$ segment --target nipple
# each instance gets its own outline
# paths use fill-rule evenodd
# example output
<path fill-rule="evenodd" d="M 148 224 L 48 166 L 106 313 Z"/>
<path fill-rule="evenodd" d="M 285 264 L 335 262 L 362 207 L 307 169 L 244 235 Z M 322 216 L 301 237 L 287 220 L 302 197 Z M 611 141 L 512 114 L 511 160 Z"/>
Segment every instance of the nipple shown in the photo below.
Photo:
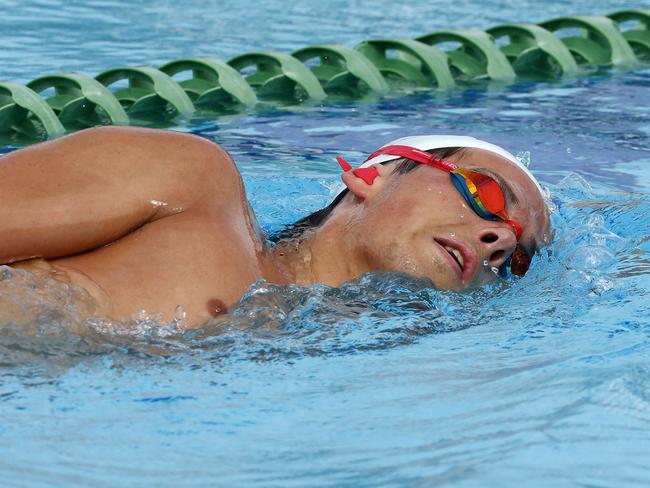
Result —
<path fill-rule="evenodd" d="M 227 307 L 223 301 L 217 298 L 213 298 L 207 301 L 207 306 L 208 312 L 213 316 L 217 316 L 228 312 Z"/>

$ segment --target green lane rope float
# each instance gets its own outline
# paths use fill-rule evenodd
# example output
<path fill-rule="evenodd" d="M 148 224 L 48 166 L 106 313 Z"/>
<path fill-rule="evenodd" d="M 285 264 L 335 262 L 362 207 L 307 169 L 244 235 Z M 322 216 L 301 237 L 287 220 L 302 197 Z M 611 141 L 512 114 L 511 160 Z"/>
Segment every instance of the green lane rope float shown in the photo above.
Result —
<path fill-rule="evenodd" d="M 629 22 L 637 23 L 633 27 L 622 32 L 623 37 L 629 44 L 637 58 L 644 60 L 650 60 L 650 10 L 627 10 L 611 14 L 607 16 L 618 24 Z"/>
<path fill-rule="evenodd" d="M 110 91 L 95 79 L 73 73 L 64 74 L 45 76 L 32 81 L 26 86 L 39 94 L 45 92 L 49 89 L 54 89 L 54 95 L 45 99 L 63 125 L 70 130 L 84 128 L 102 124 L 129 125 L 129 118 L 120 104 Z"/>
<path fill-rule="evenodd" d="M 180 85 L 165 73 L 153 67 L 124 67 L 105 71 L 96 76 L 97 81 L 108 87 L 114 83 L 127 82 L 128 86 L 117 90 L 113 94 L 126 110 L 131 114 L 141 115 L 151 113 L 161 116 L 168 116 L 172 114 L 178 114 L 182 116 L 189 116 L 194 112 L 195 108 L 190 98 Z"/>
<path fill-rule="evenodd" d="M 39 138 L 51 138 L 59 136 L 65 133 L 65 129 L 50 106 L 30 88 L 13 82 L 0 82 L 0 128 L 5 132 L 14 132 L 25 136 L 37 138 L 40 132 L 44 132 L 44 136 Z"/>
<path fill-rule="evenodd" d="M 440 31 L 427 34 L 418 38 L 417 40 L 432 46 L 445 43 L 460 43 L 460 47 L 447 53 L 455 78 L 467 81 L 482 79 L 489 79 L 497 81 L 510 82 L 515 80 L 515 73 L 507 58 L 498 48 L 493 41 L 490 35 L 485 32 L 477 30 L 458 30 L 454 31 Z"/>
<path fill-rule="evenodd" d="M 565 76 L 577 75 L 578 69 L 577 63 L 566 46 L 550 32 L 536 24 L 504 24 L 485 31 L 498 43 L 501 38 L 507 42 L 500 48 L 518 76 L 525 78 L 543 79 L 548 78 L 555 79 Z"/>
<path fill-rule="evenodd" d="M 406 85 L 443 91 L 478 83 L 510 83 L 519 79 L 550 80 L 579 75 L 610 67 L 629 69 L 650 61 L 650 10 L 628 9 L 601 16 L 566 16 L 539 23 L 513 23 L 500 25 L 487 30 L 447 30 L 432 32 L 414 39 L 375 39 L 363 41 L 355 47 L 331 44 L 305 47 L 290 54 L 279 52 L 250 52 L 226 61 L 210 57 L 176 59 L 158 68 L 149 66 L 115 68 L 91 77 L 75 73 L 49 74 L 23 85 L 8 81 L 0 81 L 0 140 L 33 141 L 57 137 L 67 132 L 97 125 L 168 124 L 180 117 L 190 117 L 198 111 L 206 116 L 231 113 L 264 103 L 292 104 L 321 102 L 329 95 L 360 98 L 370 94 L 385 94 L 392 88 Z"/>
<path fill-rule="evenodd" d="M 316 100 L 325 99 L 326 95 L 319 81 L 309 68 L 297 59 L 286 53 L 264 52 L 255 52 L 241 55 L 229 60 L 228 64 L 240 72 L 255 69 L 249 74 L 245 75 L 245 79 L 256 91 L 259 98 L 272 100 L 288 100 L 300 102 L 307 99 Z"/>
<path fill-rule="evenodd" d="M 304 48 L 294 52 L 292 56 L 305 63 L 316 58 L 320 63 L 310 68 L 327 93 L 342 93 L 352 95 L 360 95 L 368 91 L 380 94 L 389 92 L 389 85 L 375 65 L 365 56 L 358 51 L 343 45 L 319 45 Z"/>
<path fill-rule="evenodd" d="M 578 60 L 579 64 L 587 64 L 599 66 L 633 66 L 638 61 L 629 45 L 612 20 L 606 17 L 584 16 L 577 16 L 573 17 L 563 17 L 547 21 L 539 24 L 544 28 L 552 32 L 559 31 L 563 29 L 580 29 L 580 34 L 562 38 L 561 40 Z"/>
<path fill-rule="evenodd" d="M 190 58 L 173 61 L 162 66 L 160 70 L 172 77 L 180 73 L 191 71 L 192 77 L 179 83 L 197 107 L 216 107 L 251 106 L 257 104 L 257 98 L 254 91 L 235 69 L 223 61 L 216 58 L 204 57 L 206 58 Z"/>
<path fill-rule="evenodd" d="M 423 43 L 408 39 L 383 39 L 364 41 L 355 48 L 367 57 L 378 69 L 386 77 L 408 82 L 417 86 L 427 87 L 433 85 L 441 89 L 451 89 L 455 84 L 448 63 L 446 54 Z"/>

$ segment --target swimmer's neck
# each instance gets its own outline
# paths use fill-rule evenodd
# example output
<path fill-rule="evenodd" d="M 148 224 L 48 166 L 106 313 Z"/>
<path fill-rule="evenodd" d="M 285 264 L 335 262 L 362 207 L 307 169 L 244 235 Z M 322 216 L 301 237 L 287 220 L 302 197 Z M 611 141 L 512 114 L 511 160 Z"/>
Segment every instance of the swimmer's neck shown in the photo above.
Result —
<path fill-rule="evenodd" d="M 333 216 L 315 230 L 308 231 L 298 238 L 279 243 L 272 251 L 272 258 L 276 267 L 286 282 L 306 286 L 314 284 L 325 284 L 331 286 L 339 286 L 344 282 L 357 277 L 370 270 L 370 266 L 361 259 L 355 247 L 351 244 L 351 240 L 345 238 L 346 228 L 343 216 Z"/>

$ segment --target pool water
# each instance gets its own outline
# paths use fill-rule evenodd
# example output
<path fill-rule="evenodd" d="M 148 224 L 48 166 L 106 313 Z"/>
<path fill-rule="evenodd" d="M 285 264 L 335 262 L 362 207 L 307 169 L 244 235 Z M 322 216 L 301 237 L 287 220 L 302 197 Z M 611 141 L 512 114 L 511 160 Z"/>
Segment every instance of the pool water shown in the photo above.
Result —
<path fill-rule="evenodd" d="M 528 276 L 462 294 L 432 290 L 426 281 L 389 273 L 370 274 L 337 288 L 253 284 L 236 309 L 198 331 L 184 332 L 181 309 L 176 320 L 162 325 L 153 310 L 134 315 L 127 329 L 95 315 L 80 291 L 0 266 L 0 476 L 2 486 L 468 486 L 648 486 L 650 476 L 650 68 L 550 83 L 520 84 L 498 89 L 465 89 L 443 94 L 408 89 L 361 103 L 337 99 L 319 106 L 273 108 L 215 120 L 200 118 L 179 122 L 176 129 L 195 133 L 221 144 L 233 155 L 245 179 L 250 201 L 264 228 L 270 233 L 330 201 L 338 181 L 337 154 L 358 162 L 383 143 L 400 136 L 432 132 L 466 134 L 489 140 L 530 159 L 530 168 L 552 192 L 554 243 L 537 257 Z M 603 14 L 640 5 L 624 1 L 524 2 L 505 8 L 495 0 L 403 5 L 388 1 L 260 2 L 166 0 L 135 8 L 128 1 L 8 1 L 0 22 L 0 78 L 23 82 L 62 69 L 92 74 L 120 64 L 160 63 L 186 55 L 215 55 L 225 59 L 256 48 L 290 50 L 320 42 L 356 43 L 375 36 L 413 36 L 444 27 L 491 27 L 505 21 L 539 21 L 570 13 Z"/>

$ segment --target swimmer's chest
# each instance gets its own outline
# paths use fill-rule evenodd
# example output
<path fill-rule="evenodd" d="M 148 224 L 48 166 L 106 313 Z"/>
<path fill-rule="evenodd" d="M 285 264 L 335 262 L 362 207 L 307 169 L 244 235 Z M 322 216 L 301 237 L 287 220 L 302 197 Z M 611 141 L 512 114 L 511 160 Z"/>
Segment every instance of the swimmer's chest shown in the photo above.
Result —
<path fill-rule="evenodd" d="M 91 280 L 108 298 L 111 317 L 125 318 L 142 309 L 162 312 L 166 318 L 172 319 L 178 304 L 185 309 L 190 323 L 197 324 L 235 304 L 250 285 L 263 277 L 268 259 L 268 253 L 258 234 L 252 231 L 246 219 L 205 219 L 200 216 L 178 215 L 154 222 L 112 244 L 82 255 L 55 260 L 53 264 L 66 270 L 70 276 L 78 273 Z"/>

